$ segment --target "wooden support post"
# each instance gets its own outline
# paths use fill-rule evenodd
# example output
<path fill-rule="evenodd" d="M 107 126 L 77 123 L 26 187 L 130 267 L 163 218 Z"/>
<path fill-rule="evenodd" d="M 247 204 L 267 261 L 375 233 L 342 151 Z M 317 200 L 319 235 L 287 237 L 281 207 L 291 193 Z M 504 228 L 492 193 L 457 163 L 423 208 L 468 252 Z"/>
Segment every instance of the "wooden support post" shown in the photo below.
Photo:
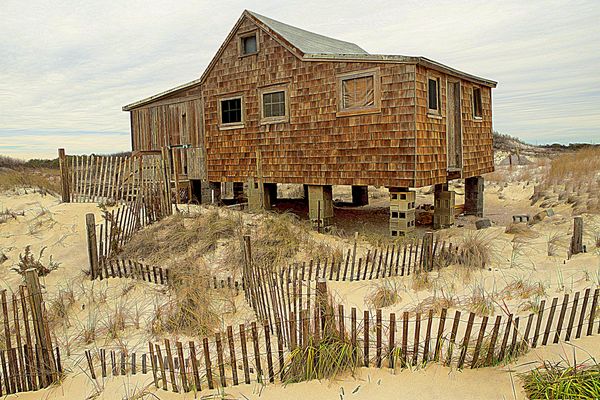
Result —
<path fill-rule="evenodd" d="M 96 230 L 95 217 L 93 213 L 87 213 L 86 216 L 87 245 L 88 247 L 88 257 L 90 269 L 90 276 L 93 281 L 96 277 L 98 272 L 98 250 L 96 234 Z"/>
<path fill-rule="evenodd" d="M 325 337 L 326 333 L 331 327 L 330 321 L 332 316 L 328 312 L 327 284 L 325 278 L 319 278 L 316 285 L 316 305 L 319 310 L 321 317 L 321 330 L 323 333 L 323 337 Z"/>
<path fill-rule="evenodd" d="M 571 242 L 570 251 L 570 255 L 578 254 L 583 252 L 583 220 L 581 216 L 575 216 L 574 219 L 574 223 L 573 234 Z"/>
<path fill-rule="evenodd" d="M 65 149 L 59 147 L 58 154 L 60 171 L 61 185 L 61 192 L 62 202 L 67 203 L 71 202 L 70 201 L 69 174 L 68 166 L 66 157 L 65 153 Z"/>

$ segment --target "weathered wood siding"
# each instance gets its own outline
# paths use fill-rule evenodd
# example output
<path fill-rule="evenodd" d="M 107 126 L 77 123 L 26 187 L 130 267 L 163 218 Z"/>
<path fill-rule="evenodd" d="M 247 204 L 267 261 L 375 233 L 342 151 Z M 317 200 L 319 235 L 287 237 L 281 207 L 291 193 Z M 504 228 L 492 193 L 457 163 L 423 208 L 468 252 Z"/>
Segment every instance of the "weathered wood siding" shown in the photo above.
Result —
<path fill-rule="evenodd" d="M 443 73 L 430 70 L 421 66 L 416 67 L 416 132 L 417 166 L 415 186 L 419 187 L 439 183 L 445 183 L 447 178 L 447 140 L 446 136 L 447 126 L 447 93 L 448 79 L 455 79 Z M 462 148 L 463 178 L 480 175 L 484 173 L 493 171 L 492 131 L 491 88 L 461 80 Z M 440 117 L 428 115 L 427 99 L 427 81 L 429 76 L 440 78 L 440 99 L 441 113 Z M 473 119 L 472 92 L 473 87 L 481 88 L 482 98 L 482 119 L 477 121 Z"/>
<path fill-rule="evenodd" d="M 166 99 L 135 109 L 131 111 L 131 125 L 133 141 L 133 150 L 160 150 L 163 146 L 172 145 L 181 145 L 202 146 L 202 104 L 198 96 L 198 87 Z"/>
<path fill-rule="evenodd" d="M 236 38 L 228 43 L 202 87 L 202 96 L 205 102 L 205 122 L 208 177 L 212 181 L 245 181 L 248 177 L 257 175 L 256 152 L 261 152 L 262 175 L 265 182 L 323 184 L 336 184 L 412 186 L 415 166 L 414 133 L 414 65 L 334 62 L 302 62 L 265 32 L 259 31 L 260 52 L 256 55 L 239 57 Z M 336 74 L 363 70 L 380 67 L 382 113 L 357 116 L 337 117 Z M 260 125 L 258 89 L 266 85 L 289 83 L 290 122 L 267 125 Z M 238 93 L 243 94 L 245 127 L 240 129 L 219 130 L 218 104 L 219 98 Z M 252 21 L 246 20 L 237 31 L 242 32 L 256 28 Z"/>

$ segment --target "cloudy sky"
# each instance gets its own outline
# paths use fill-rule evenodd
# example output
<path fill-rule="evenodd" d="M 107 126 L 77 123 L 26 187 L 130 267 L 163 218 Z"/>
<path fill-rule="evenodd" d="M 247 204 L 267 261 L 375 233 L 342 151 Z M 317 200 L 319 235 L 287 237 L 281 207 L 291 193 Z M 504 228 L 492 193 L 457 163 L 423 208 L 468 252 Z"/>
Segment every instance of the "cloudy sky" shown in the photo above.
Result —
<path fill-rule="evenodd" d="M 73 1 L 1 0 L 0 5 L 0 153 L 24 158 L 56 156 L 56 147 L 65 147 L 68 153 L 111 152 L 130 149 L 128 114 L 120 110 L 123 105 L 198 78 L 242 12 L 246 8 L 280 21 L 330 36 L 356 43 L 371 53 L 421 55 L 471 73 L 498 81 L 499 85 L 493 94 L 494 129 L 534 143 L 600 141 L 600 4 L 598 0 L 580 1 L 375 1 L 228 1 Z"/>

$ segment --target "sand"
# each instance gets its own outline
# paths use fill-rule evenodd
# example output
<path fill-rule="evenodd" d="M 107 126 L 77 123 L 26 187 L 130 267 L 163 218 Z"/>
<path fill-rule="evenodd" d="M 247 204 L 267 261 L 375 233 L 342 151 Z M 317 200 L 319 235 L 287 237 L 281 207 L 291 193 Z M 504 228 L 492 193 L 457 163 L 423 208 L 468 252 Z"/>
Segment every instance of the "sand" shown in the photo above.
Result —
<path fill-rule="evenodd" d="M 58 198 L 21 191 L 0 194 L 0 210 L 7 209 L 23 214 L 0 225 L 0 251 L 9 258 L 0 265 L 0 288 L 15 290 L 21 282 L 21 276 L 10 270 L 18 264 L 18 256 L 28 244 L 36 256 L 45 247 L 43 261 L 47 262 L 50 255 L 60 264 L 58 269 L 42 279 L 48 304 L 64 290 L 74 290 L 77 299 L 69 308 L 69 323 L 55 327 L 54 339 L 62 347 L 68 347 L 71 355 L 64 355 L 68 373 L 60 386 L 33 393 L 20 393 L 19 399 L 70 399 L 89 398 L 96 393 L 98 399 L 130 398 L 143 392 L 151 383 L 151 375 L 110 378 L 96 384 L 84 373 L 87 369 L 83 355 L 84 348 L 107 346 L 113 348 L 143 349 L 151 336 L 153 309 L 167 300 L 168 293 L 160 286 L 124 279 L 90 282 L 83 271 L 88 270 L 84 215 L 91 211 L 100 222 L 101 210 L 94 204 L 61 204 Z M 523 309 L 531 298 L 501 297 L 502 290 L 517 281 L 542 285 L 546 297 L 560 296 L 600 284 L 600 257 L 596 248 L 568 259 L 567 252 L 572 226 L 572 208 L 565 204 L 554 207 L 555 215 L 535 224 L 526 236 L 504 233 L 514 213 L 534 214 L 542 210 L 538 206 L 529 204 L 534 186 L 519 182 L 488 184 L 486 191 L 486 216 L 492 220 L 493 228 L 475 232 L 473 217 L 459 217 L 456 227 L 439 232 L 447 239 L 459 241 L 472 234 L 481 235 L 493 243 L 494 256 L 486 268 L 472 272 L 467 279 L 463 270 L 454 266 L 431 275 L 436 285 L 415 290 L 413 278 L 391 278 L 399 288 L 401 301 L 384 309 L 383 313 L 411 311 L 444 290 L 456 298 L 456 308 L 467 309 L 475 289 L 496 296 L 495 314 L 502 308 L 523 316 L 529 313 Z M 542 360 L 572 359 L 574 349 L 579 360 L 600 356 L 599 336 L 594 336 L 574 341 L 575 346 L 561 344 L 535 349 L 508 366 L 460 371 L 432 364 L 423 369 L 392 372 L 386 369 L 361 369 L 357 376 L 330 381 L 301 383 L 287 386 L 254 384 L 225 389 L 225 394 L 230 398 L 267 399 L 294 398 L 371 399 L 375 398 L 520 399 L 525 397 L 516 373 L 535 367 Z M 342 222 L 347 233 L 359 226 L 364 233 L 385 231 L 386 218 L 375 218 L 374 227 L 360 219 L 374 211 L 378 216 L 387 206 L 387 199 L 379 188 L 370 205 L 359 209 L 338 212 L 352 217 L 350 222 Z M 329 287 L 346 308 L 369 309 L 368 297 L 375 285 L 364 282 L 330 282 Z M 127 313 L 126 328 L 116 337 L 111 337 L 106 321 L 121 308 Z M 600 215 L 584 214 L 585 242 L 591 244 L 600 226 Z M 249 317 L 242 295 L 235 299 L 238 312 L 224 315 L 223 324 L 234 324 Z M 310 234 L 332 246 L 350 246 L 351 240 L 329 235 Z M 80 336 L 93 317 L 97 326 L 95 339 L 90 343 L 84 342 Z M 151 398 L 194 398 L 194 394 L 180 395 L 150 388 Z M 425 189 L 418 192 L 418 203 L 433 203 L 433 196 Z M 339 199 L 346 201 L 349 193 L 339 190 Z M 366 250 L 368 243 L 360 242 L 359 255 Z M 220 256 L 218 252 L 207 260 L 218 262 Z M 552 253 L 548 256 L 548 243 L 552 237 Z M 245 215 L 244 220 L 249 221 L 260 217 Z M 197 398 L 216 393 L 204 391 Z M 464 198 L 458 195 L 457 204 Z M 182 336 L 173 339 L 187 340 Z"/>

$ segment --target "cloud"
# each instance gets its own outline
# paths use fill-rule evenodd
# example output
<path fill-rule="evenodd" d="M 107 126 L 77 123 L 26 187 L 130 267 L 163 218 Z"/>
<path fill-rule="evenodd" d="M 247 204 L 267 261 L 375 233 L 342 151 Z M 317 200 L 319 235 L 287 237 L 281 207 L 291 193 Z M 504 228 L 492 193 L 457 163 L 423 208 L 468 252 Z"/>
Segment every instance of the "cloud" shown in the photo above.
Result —
<path fill-rule="evenodd" d="M 552 1 L 508 1 L 499 3 L 479 1 L 324 2 L 227 1 L 216 3 L 205 1 L 108 1 L 104 2 L 3 0 L 0 9 L 0 141 L 17 140 L 9 146 L 28 144 L 41 150 L 43 141 L 54 148 L 73 133 L 82 132 L 81 143 L 68 141 L 79 150 L 92 153 L 103 146 L 107 138 L 121 137 L 130 130 L 128 115 L 120 110 L 123 105 L 199 77 L 243 10 L 247 8 L 290 24 L 356 43 L 372 53 L 420 55 L 499 82 L 493 98 L 495 129 L 537 142 L 558 141 L 562 142 L 599 140 L 600 121 L 600 75 L 597 71 L 600 60 L 600 8 L 595 1 L 564 2 Z M 15 130 L 37 132 L 36 137 L 13 135 Z M 118 150 L 128 149 L 129 140 L 117 140 Z"/>

